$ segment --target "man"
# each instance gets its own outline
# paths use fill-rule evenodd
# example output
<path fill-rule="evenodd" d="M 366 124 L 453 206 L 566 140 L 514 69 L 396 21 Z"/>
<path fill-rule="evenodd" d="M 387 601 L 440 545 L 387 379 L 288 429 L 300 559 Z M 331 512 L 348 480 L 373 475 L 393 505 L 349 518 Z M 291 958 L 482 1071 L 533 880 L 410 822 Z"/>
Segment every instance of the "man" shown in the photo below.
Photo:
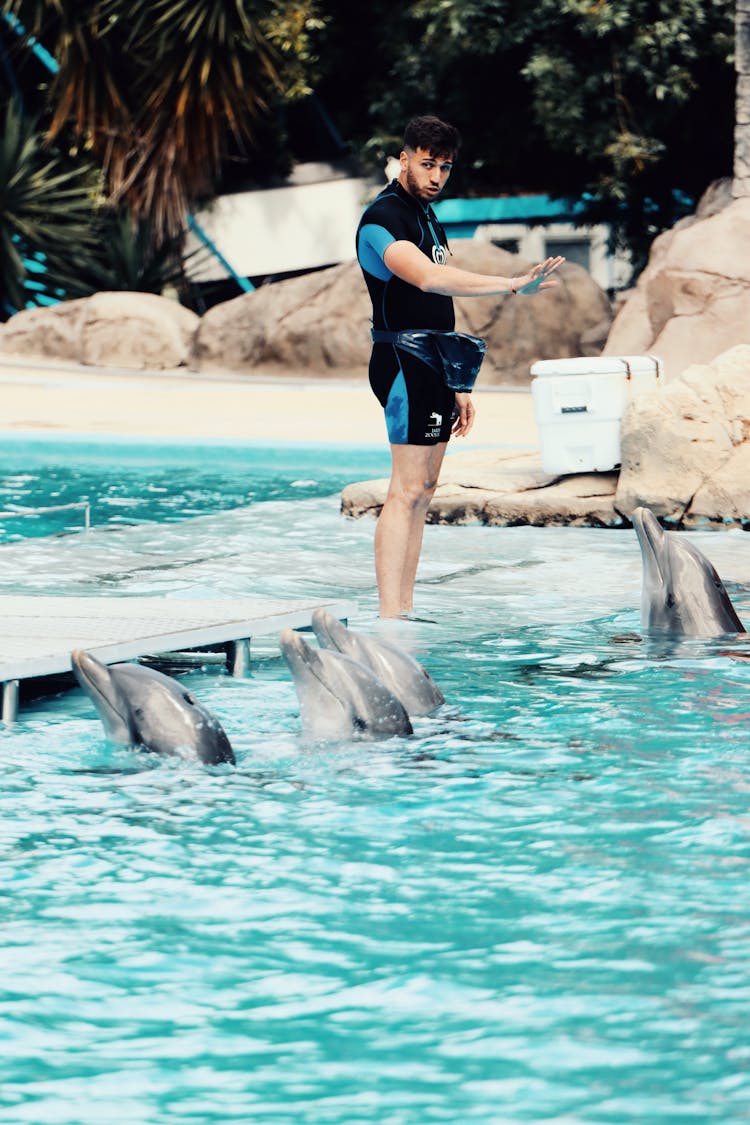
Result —
<path fill-rule="evenodd" d="M 435 490 L 450 434 L 465 436 L 472 427 L 475 412 L 470 393 L 451 390 L 438 369 L 403 346 L 401 340 L 380 342 L 396 333 L 423 328 L 453 333 L 455 322 L 452 297 L 532 293 L 558 284 L 548 278 L 564 259 L 551 257 L 516 279 L 477 274 L 446 264 L 449 250 L 445 234 L 430 205 L 446 185 L 461 143 L 457 129 L 433 116 L 419 116 L 408 123 L 399 159 L 400 173 L 364 211 L 357 233 L 357 255 L 372 300 L 374 337 L 369 372 L 371 386 L 384 409 L 392 459 L 390 486 L 375 532 L 375 563 L 381 618 L 410 617 L 413 609 L 413 593 L 427 510 Z"/>

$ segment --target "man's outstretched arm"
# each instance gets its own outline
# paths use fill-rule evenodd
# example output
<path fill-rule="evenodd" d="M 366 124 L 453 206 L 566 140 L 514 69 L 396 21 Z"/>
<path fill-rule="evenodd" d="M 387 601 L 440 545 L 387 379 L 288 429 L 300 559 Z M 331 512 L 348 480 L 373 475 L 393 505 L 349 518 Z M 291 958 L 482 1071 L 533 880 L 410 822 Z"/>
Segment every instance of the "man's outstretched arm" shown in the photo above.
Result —
<path fill-rule="evenodd" d="M 402 280 L 425 292 L 454 297 L 459 296 L 478 296 L 512 294 L 529 294 L 556 286 L 557 280 L 550 280 L 550 275 L 566 260 L 562 257 L 549 257 L 545 261 L 534 266 L 524 274 L 513 278 L 479 274 L 448 265 L 439 265 L 433 262 L 412 243 L 404 240 L 397 240 L 386 247 L 382 258 L 387 268 Z"/>

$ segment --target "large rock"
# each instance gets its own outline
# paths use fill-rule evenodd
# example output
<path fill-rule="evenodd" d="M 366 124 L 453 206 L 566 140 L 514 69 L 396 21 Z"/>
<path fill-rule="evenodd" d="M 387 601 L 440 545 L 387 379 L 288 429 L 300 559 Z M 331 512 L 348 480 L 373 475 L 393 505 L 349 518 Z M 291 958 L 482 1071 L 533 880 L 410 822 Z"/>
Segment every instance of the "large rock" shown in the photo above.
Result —
<path fill-rule="evenodd" d="M 98 366 L 163 369 L 187 364 L 199 371 L 273 372 L 362 378 L 366 373 L 370 351 L 371 306 L 360 268 L 354 261 L 267 286 L 216 306 L 200 318 L 174 301 L 150 294 L 126 292 L 99 293 L 89 298 L 17 313 L 0 332 L 0 349 L 10 353 L 52 358 Z M 538 359 L 600 354 L 613 317 L 607 296 L 581 266 L 566 263 L 558 273 L 559 286 L 531 297 L 456 298 L 457 329 L 487 338 L 488 349 L 479 384 L 529 384 L 531 365 Z M 454 245 L 453 263 L 474 272 L 511 277 L 523 273 L 530 264 L 486 242 L 459 239 Z"/>
<path fill-rule="evenodd" d="M 626 522 L 614 506 L 617 473 L 580 474 L 556 478 L 542 470 L 538 454 L 510 455 L 495 451 L 456 453 L 446 459 L 440 481 L 428 511 L 427 522 L 446 524 L 483 524 L 501 526 L 528 524 L 539 526 L 578 526 L 623 527 Z M 389 488 L 386 478 L 351 484 L 343 489 L 341 503 L 343 513 L 353 517 L 378 516 Z"/>
<path fill-rule="evenodd" d="M 573 263 L 565 263 L 557 273 L 558 286 L 530 297 L 518 296 L 455 298 L 456 328 L 487 338 L 488 351 L 479 379 L 486 384 L 506 384 L 529 385 L 531 365 L 538 360 L 600 355 L 612 321 L 611 305 L 607 296 L 584 268 Z M 533 264 L 486 242 L 463 240 L 454 244 L 454 264 L 473 272 L 509 276 L 520 275 Z"/>
<path fill-rule="evenodd" d="M 185 364 L 191 352 L 193 336 L 199 322 L 198 316 L 175 301 L 153 294 L 132 292 L 101 292 L 87 299 L 79 322 L 79 359 L 84 364 L 142 369 L 171 369 Z"/>
<path fill-rule="evenodd" d="M 79 362 L 79 323 L 87 298 L 62 302 L 50 307 L 42 307 L 20 311 L 10 318 L 5 325 L 0 326 L 0 352 L 33 357 L 52 358 L 63 361 Z"/>
<path fill-rule="evenodd" d="M 604 355 L 655 353 L 663 360 L 667 379 L 672 379 L 693 363 L 706 363 L 733 346 L 750 341 L 750 197 L 732 200 L 730 180 L 716 182 L 703 197 L 696 213 L 655 239 L 647 266 L 613 324 L 604 349 Z"/>
<path fill-rule="evenodd" d="M 352 262 L 271 285 L 214 307 L 203 316 L 195 340 L 193 365 L 199 371 L 224 370 L 243 371 L 283 369 L 320 375 L 359 376 L 366 371 L 370 350 L 371 306 L 358 263 Z M 488 350 L 479 380 L 483 384 L 529 384 L 531 364 L 539 359 L 600 354 L 612 320 L 611 306 L 605 293 L 582 267 L 566 263 L 559 272 L 559 286 L 531 297 L 456 298 L 457 329 L 487 338 Z M 488 243 L 465 239 L 454 241 L 451 263 L 478 273 L 506 276 L 522 274 L 530 264 Z"/>
<path fill-rule="evenodd" d="M 192 349 L 192 340 L 200 318 L 175 301 L 154 294 L 134 292 L 102 292 L 89 297 L 61 303 L 51 307 L 24 310 L 11 317 L 0 332 L 0 351 L 32 357 L 49 358 L 97 366 L 136 369 L 169 369 L 185 365 Z"/>
<path fill-rule="evenodd" d="M 203 315 L 195 337 L 192 366 L 199 371 L 227 370 L 250 373 L 257 368 L 276 368 L 297 373 L 329 373 L 337 371 L 345 375 L 366 368 L 369 351 L 370 303 L 358 266 L 348 263 L 272 284 L 217 305 Z"/>
<path fill-rule="evenodd" d="M 696 363 L 659 390 L 631 397 L 625 408 L 621 425 L 621 447 L 622 463 L 614 507 L 627 518 L 638 504 L 647 506 L 668 522 L 687 527 L 710 523 L 750 525 L 750 345 L 739 345 L 727 351 L 706 365 Z"/>

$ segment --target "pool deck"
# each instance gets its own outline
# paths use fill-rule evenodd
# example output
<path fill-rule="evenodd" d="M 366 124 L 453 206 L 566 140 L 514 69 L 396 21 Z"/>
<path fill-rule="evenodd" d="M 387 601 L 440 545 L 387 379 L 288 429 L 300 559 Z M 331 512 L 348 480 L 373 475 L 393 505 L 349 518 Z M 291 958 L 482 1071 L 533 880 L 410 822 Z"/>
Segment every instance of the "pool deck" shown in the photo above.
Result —
<path fill-rule="evenodd" d="M 0 596 L 0 677 L 2 722 L 12 723 L 17 716 L 20 681 L 71 672 L 71 651 L 81 647 L 105 664 L 226 645 L 228 662 L 234 676 L 245 676 L 249 670 L 250 642 L 254 636 L 273 634 L 286 627 L 309 629 L 313 610 L 321 606 L 341 620 L 349 618 L 353 607 L 346 601 L 291 601 L 263 598 L 199 599 L 119 596 L 94 597 Z"/>

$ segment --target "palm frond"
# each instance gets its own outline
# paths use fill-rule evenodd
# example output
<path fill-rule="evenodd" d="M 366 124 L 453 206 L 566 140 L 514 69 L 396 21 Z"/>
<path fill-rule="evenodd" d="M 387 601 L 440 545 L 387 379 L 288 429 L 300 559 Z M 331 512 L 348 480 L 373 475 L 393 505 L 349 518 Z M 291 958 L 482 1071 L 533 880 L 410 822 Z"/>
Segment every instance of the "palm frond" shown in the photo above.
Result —
<path fill-rule="evenodd" d="M 0 240 L 3 250 L 0 260 L 0 284 L 7 303 L 16 308 L 23 307 L 27 300 L 28 262 L 43 262 L 46 277 L 52 287 L 70 289 L 77 294 L 80 288 L 72 265 L 79 248 L 94 245 L 92 218 L 98 186 L 98 172 L 88 163 L 72 163 L 61 154 L 44 146 L 43 136 L 34 120 L 22 118 L 16 106 L 11 103 L 6 110 L 3 133 L 0 139 Z"/>
<path fill-rule="evenodd" d="M 47 139 L 61 141 L 69 128 L 76 143 L 102 165 L 106 200 L 115 208 L 126 200 L 134 220 L 148 218 L 156 242 L 178 234 L 184 227 L 190 207 L 211 193 L 231 134 L 241 146 L 252 142 L 256 127 L 271 102 L 304 90 L 302 58 L 310 64 L 309 35 L 315 21 L 315 0 L 0 0 L 38 33 L 42 28 L 60 67 L 49 90 L 51 113 Z"/>

